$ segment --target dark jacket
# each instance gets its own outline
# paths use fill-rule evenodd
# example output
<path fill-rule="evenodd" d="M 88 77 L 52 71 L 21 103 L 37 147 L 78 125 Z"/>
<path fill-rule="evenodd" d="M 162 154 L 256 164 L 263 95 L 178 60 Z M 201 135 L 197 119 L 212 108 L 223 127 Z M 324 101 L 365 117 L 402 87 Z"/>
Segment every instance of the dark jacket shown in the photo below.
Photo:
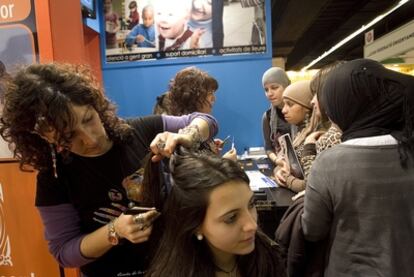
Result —
<path fill-rule="evenodd" d="M 300 277 L 304 276 L 311 277 L 316 277 L 323 276 L 324 268 L 324 263 L 327 241 L 313 242 L 306 241 L 303 234 L 301 223 L 301 215 L 303 214 L 304 202 L 304 197 L 302 196 L 295 200 L 291 206 L 287 210 L 281 220 L 280 224 L 275 233 L 275 241 L 281 245 L 286 250 L 287 270 L 287 276 L 292 277 Z"/>

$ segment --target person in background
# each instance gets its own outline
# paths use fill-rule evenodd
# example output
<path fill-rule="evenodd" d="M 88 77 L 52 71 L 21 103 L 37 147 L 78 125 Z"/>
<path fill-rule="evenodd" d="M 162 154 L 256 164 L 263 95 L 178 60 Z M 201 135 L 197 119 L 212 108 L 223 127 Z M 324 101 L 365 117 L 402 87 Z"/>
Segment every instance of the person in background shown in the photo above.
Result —
<path fill-rule="evenodd" d="M 170 86 L 171 114 L 174 115 L 178 115 L 187 114 L 196 111 L 210 114 L 216 99 L 215 94 L 219 87 L 217 80 L 206 72 L 195 67 L 187 67 L 177 72 Z"/>
<path fill-rule="evenodd" d="M 217 80 L 206 72 L 194 67 L 186 67 L 178 72 L 173 80 L 170 84 L 170 91 L 168 95 L 169 99 L 171 102 L 171 115 L 182 115 L 196 112 L 200 112 L 210 114 L 212 113 L 212 109 L 216 99 L 215 94 L 219 86 Z M 209 141 L 205 147 L 213 151 L 214 153 L 219 154 L 223 147 L 223 141 L 219 139 L 215 139 L 214 141 Z M 237 153 L 235 147 L 224 154 L 224 157 L 235 160 L 237 159 Z"/>
<path fill-rule="evenodd" d="M 119 25 L 118 20 L 119 16 L 113 11 L 112 2 L 112 0 L 104 0 L 105 25 L 105 34 L 106 48 L 110 49 L 111 48 L 117 48 L 118 46 L 116 35 L 116 34 L 120 29 L 120 23 Z"/>
<path fill-rule="evenodd" d="M 275 241 L 281 245 L 285 252 L 287 263 L 288 276 L 323 276 L 324 261 L 325 259 L 326 239 L 318 242 L 310 242 L 305 240 L 302 229 L 301 222 L 301 216 L 303 213 L 305 189 L 291 197 L 294 201 L 285 212 L 275 232 Z M 313 116 L 317 116 L 320 120 L 318 130 L 313 132 L 306 137 L 304 144 L 304 148 L 300 162 L 303 166 L 304 176 L 304 180 L 296 179 L 293 181 L 299 183 L 303 182 L 306 184 L 310 170 L 315 159 L 321 152 L 341 142 L 340 141 L 341 133 L 335 125 L 330 122 L 323 108 L 320 107 L 318 99 L 322 98 L 322 88 L 326 81 L 331 71 L 344 63 L 342 62 L 336 62 L 323 67 L 315 74 L 310 83 L 310 89 L 314 95 L 311 102 L 313 106 Z M 320 131 L 328 129 L 327 131 Z"/>
<path fill-rule="evenodd" d="M 312 101 L 314 116 L 320 120 L 315 131 L 306 136 L 304 143 L 304 147 L 301 159 L 301 162 L 303 166 L 305 180 L 306 180 L 311 168 L 311 166 L 317 155 L 323 151 L 335 145 L 340 143 L 341 132 L 336 125 L 331 123 L 323 108 L 320 106 L 319 102 L 322 92 L 322 88 L 331 71 L 344 63 L 345 62 L 334 62 L 323 67 L 318 71 L 312 79 L 310 85 L 312 94 L 314 95 Z"/>
<path fill-rule="evenodd" d="M 153 114 L 159 115 L 166 114 L 166 115 L 171 114 L 171 106 L 170 95 L 169 91 L 166 92 L 156 97 L 156 103 L 153 109 Z"/>
<path fill-rule="evenodd" d="M 130 11 L 128 23 L 128 29 L 130 30 L 134 28 L 139 23 L 140 15 L 139 17 L 137 2 L 135 1 L 131 1 L 128 6 L 128 7 Z"/>
<path fill-rule="evenodd" d="M 311 101 L 313 97 L 310 87 L 310 81 L 306 80 L 304 81 L 298 81 L 288 86 L 283 93 L 283 100 L 284 104 L 282 112 L 286 121 L 291 124 L 297 126 L 298 132 L 293 138 L 293 148 L 299 160 L 299 163 L 303 155 L 304 141 L 310 130 L 315 130 L 318 123 L 318 119 L 312 116 L 312 106 Z M 295 192 L 302 191 L 305 187 L 305 183 L 301 172 L 299 173 L 301 165 L 294 166 L 289 156 L 290 155 L 294 154 L 289 152 L 287 148 L 278 153 L 277 167 L 274 170 L 274 175 L 279 185 L 288 188 Z M 300 182 L 295 181 L 300 180 Z"/>
<path fill-rule="evenodd" d="M 190 17 L 192 0 L 182 0 L 178 1 L 162 0 L 155 0 L 155 18 L 158 35 L 158 47 L 159 51 L 174 51 L 184 49 L 189 49 L 198 48 L 200 37 L 203 33 L 203 30 L 199 29 L 195 30 L 190 30 L 188 26 L 188 21 Z"/>
<path fill-rule="evenodd" d="M 387 69 L 380 63 L 367 59 L 357 59 L 346 63 L 331 71 L 322 89 L 321 105 L 330 119 L 335 123 L 342 132 L 342 143 L 322 152 L 313 164 L 306 189 L 302 224 L 305 238 L 310 241 L 318 241 L 326 238 L 330 241 L 326 256 L 325 276 L 414 276 L 414 252 L 412 235 L 414 231 L 414 148 L 414 77 Z"/>
<path fill-rule="evenodd" d="M 262 115 L 262 122 L 264 145 L 266 153 L 270 161 L 276 166 L 277 154 L 280 150 L 279 146 L 278 137 L 283 134 L 291 132 L 291 126 L 284 118 L 282 113 L 283 103 L 283 98 L 282 98 L 284 89 L 291 83 L 289 78 L 284 70 L 278 67 L 271 67 L 263 75 L 262 80 L 262 84 L 265 91 L 265 94 L 270 103 L 270 108 Z"/>
<path fill-rule="evenodd" d="M 201 143 L 212 138 L 217 132 L 217 122 L 209 115 L 197 113 L 179 117 L 167 116 L 149 116 L 125 121 L 115 115 L 115 107 L 104 95 L 102 89 L 87 69 L 81 66 L 58 64 L 33 64 L 19 71 L 7 89 L 5 105 L 0 125 L 0 134 L 8 142 L 15 145 L 14 157 L 19 159 L 21 169 L 34 168 L 38 171 L 37 177 L 36 206 L 40 213 L 45 229 L 45 235 L 51 253 L 63 267 L 80 267 L 81 273 L 89 277 L 100 276 L 143 276 L 149 261 L 153 240 L 148 241 L 153 229 L 151 222 L 126 214 L 129 206 L 141 204 L 134 198 L 130 198 L 123 184 L 137 169 L 141 168 L 143 159 L 151 149 L 155 156 L 151 159 L 155 162 L 166 156 L 170 156 L 178 143 L 186 147 L 198 148 Z M 162 207 L 162 196 L 160 202 L 153 204 L 158 208 Z M 154 212 L 144 213 L 144 219 Z"/>
<path fill-rule="evenodd" d="M 132 47 L 136 43 L 138 47 L 148 47 L 152 48 L 156 47 L 155 42 L 154 14 L 153 7 L 147 4 L 142 11 L 142 15 L 143 23 L 135 26 L 128 34 L 125 40 L 126 47 Z"/>
<path fill-rule="evenodd" d="M 210 277 L 215 276 L 267 276 L 280 277 L 285 276 L 284 262 L 281 256 L 279 246 L 271 240 L 258 229 L 254 195 L 249 186 L 249 180 L 247 176 L 237 163 L 230 160 L 221 158 L 216 155 L 204 153 L 203 154 L 184 151 L 177 151 L 170 160 L 170 167 L 173 185 L 167 199 L 166 209 L 163 215 L 165 219 L 165 228 L 157 251 L 146 276 L 157 277 L 169 276 L 173 277 L 184 276 Z"/>
<path fill-rule="evenodd" d="M 313 96 L 311 103 L 313 110 L 308 123 L 295 138 L 294 146 L 300 161 L 303 171 L 303 179 L 293 175 L 287 170 L 281 170 L 276 176 L 277 179 L 286 184 L 295 192 L 300 192 L 296 197 L 304 193 L 307 177 L 310 171 L 313 162 L 318 154 L 324 150 L 340 143 L 340 139 L 341 133 L 334 124 L 333 125 L 321 107 L 320 107 L 318 99 L 321 95 L 321 91 L 324 83 L 328 76 L 330 71 L 343 63 L 344 62 L 335 62 L 324 67 L 319 70 L 312 79 L 310 83 L 310 91 Z"/>

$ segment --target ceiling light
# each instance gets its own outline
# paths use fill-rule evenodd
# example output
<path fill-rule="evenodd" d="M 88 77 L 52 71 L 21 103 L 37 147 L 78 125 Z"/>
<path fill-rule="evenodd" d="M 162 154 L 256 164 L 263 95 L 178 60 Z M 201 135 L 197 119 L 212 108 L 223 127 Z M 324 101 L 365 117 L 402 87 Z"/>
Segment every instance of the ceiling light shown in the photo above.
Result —
<path fill-rule="evenodd" d="M 335 45 L 327 51 L 303 68 L 302 69 L 301 71 L 304 71 L 311 67 L 324 58 L 346 43 L 372 26 L 377 23 L 390 14 L 411 0 L 401 0 L 400 2 L 390 9 L 384 13 L 378 16 L 366 25 L 361 26 L 360 28 L 351 34 Z"/>

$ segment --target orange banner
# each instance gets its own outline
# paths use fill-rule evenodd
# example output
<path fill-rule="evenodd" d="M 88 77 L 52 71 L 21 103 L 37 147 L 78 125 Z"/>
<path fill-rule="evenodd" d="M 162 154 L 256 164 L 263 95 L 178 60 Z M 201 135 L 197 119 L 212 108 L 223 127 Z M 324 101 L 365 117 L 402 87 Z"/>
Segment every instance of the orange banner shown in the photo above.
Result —
<path fill-rule="evenodd" d="M 13 22 L 21 21 L 28 17 L 30 13 L 31 9 L 31 5 L 30 0 L 4 0 L 0 2 L 0 23 Z"/>
<path fill-rule="evenodd" d="M 34 206 L 36 173 L 27 173 L 20 171 L 17 162 L 0 162 L 0 276 L 38 277 L 48 276 L 55 277 L 60 276 L 58 264 L 49 253 L 47 248 L 47 244 L 44 238 L 43 227 L 38 212 Z"/>

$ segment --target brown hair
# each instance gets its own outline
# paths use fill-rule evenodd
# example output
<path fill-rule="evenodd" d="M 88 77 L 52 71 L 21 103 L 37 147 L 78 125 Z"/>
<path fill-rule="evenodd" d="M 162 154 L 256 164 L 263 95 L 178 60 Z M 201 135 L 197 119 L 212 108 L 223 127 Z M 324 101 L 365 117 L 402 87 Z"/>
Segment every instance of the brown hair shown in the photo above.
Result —
<path fill-rule="evenodd" d="M 14 156 L 19 159 L 21 170 L 26 165 L 30 165 L 37 169 L 46 168 L 51 162 L 50 144 L 40 136 L 46 132 L 55 131 L 55 140 L 63 147 L 70 145 L 71 136 L 70 131 L 74 123 L 73 115 L 70 108 L 70 104 L 82 106 L 91 106 L 97 111 L 109 138 L 115 142 L 121 141 L 130 137 L 131 127 L 115 115 L 116 108 L 104 95 L 102 89 L 87 67 L 79 65 L 60 64 L 52 63 L 50 64 L 36 64 L 30 65 L 20 70 L 13 79 L 6 90 L 4 111 L 0 126 L 0 135 L 8 142 L 15 145 Z M 64 154 L 69 154 L 65 149 Z"/>
<path fill-rule="evenodd" d="M 296 147 L 303 143 L 307 136 L 316 131 L 325 131 L 329 129 L 331 125 L 330 121 L 320 104 L 319 106 L 321 114 L 321 118 L 318 118 L 313 110 L 308 123 L 302 131 L 298 133 L 293 142 L 294 147 Z M 336 61 L 332 63 L 324 66 L 313 76 L 313 77 L 310 83 L 310 88 L 312 95 L 316 94 L 318 99 L 321 99 L 322 88 L 328 76 L 331 71 L 344 63 L 344 61 Z"/>
<path fill-rule="evenodd" d="M 171 85 L 170 93 L 171 107 L 171 115 L 181 115 L 199 111 L 207 101 L 207 97 L 209 93 L 214 92 L 218 89 L 218 84 L 217 80 L 205 72 L 195 67 L 187 67 L 177 73 L 174 80 Z"/>
<path fill-rule="evenodd" d="M 146 276 L 156 277 L 161 276 L 169 276 L 173 277 L 184 276 L 196 276 L 201 277 L 214 276 L 217 268 L 214 264 L 214 259 L 210 248 L 205 240 L 198 241 L 195 236 L 197 228 L 203 223 L 209 204 L 209 196 L 214 189 L 230 181 L 238 181 L 249 187 L 249 180 L 246 174 L 236 162 L 218 156 L 211 153 L 197 153 L 188 151 L 181 147 L 170 158 L 170 169 L 172 177 L 172 185 L 171 190 L 167 197 L 167 202 L 163 212 L 165 223 L 159 245 Z M 255 248 L 251 253 L 238 256 L 237 266 L 242 276 L 273 276 L 277 277 L 286 275 L 280 247 L 265 236 L 262 232 L 258 231 L 256 235 Z"/>
<path fill-rule="evenodd" d="M 168 115 L 171 114 L 171 107 L 170 93 L 168 92 L 166 92 L 161 95 L 156 97 L 156 103 L 153 109 L 153 114 L 159 115 L 166 114 Z"/>
<path fill-rule="evenodd" d="M 332 63 L 324 66 L 320 68 L 316 74 L 313 77 L 310 84 L 310 87 L 313 95 L 317 94 L 318 102 L 320 98 L 321 100 L 322 88 L 329 74 L 332 70 L 345 63 L 344 61 L 336 61 Z M 323 109 L 322 105 L 318 105 L 321 113 L 321 122 L 325 122 L 329 120 L 324 109 Z"/>

